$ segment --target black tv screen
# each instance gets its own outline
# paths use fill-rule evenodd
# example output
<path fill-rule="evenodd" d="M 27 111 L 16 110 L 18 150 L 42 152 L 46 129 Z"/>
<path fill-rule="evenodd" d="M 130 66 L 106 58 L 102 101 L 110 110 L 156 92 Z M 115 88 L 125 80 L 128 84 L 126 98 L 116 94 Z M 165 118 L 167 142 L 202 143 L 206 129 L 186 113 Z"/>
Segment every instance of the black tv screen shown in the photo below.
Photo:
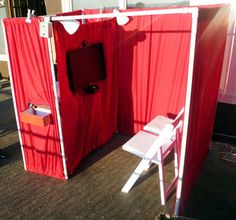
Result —
<path fill-rule="evenodd" d="M 103 45 L 104 44 L 100 43 L 99 44 L 95 44 L 90 46 L 77 49 L 76 50 L 68 51 L 66 55 L 67 63 L 67 69 L 69 82 L 71 91 L 74 92 L 79 92 L 92 83 L 96 83 L 98 81 L 107 79 L 106 78 L 106 70 L 105 65 L 104 50 Z"/>

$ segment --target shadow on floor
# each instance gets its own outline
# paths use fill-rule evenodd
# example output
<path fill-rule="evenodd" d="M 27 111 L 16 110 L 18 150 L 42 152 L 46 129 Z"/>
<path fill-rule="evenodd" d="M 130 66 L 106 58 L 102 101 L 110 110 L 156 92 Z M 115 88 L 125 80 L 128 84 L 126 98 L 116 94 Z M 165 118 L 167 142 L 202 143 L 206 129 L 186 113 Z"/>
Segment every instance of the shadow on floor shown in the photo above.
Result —
<path fill-rule="evenodd" d="M 9 88 L 5 87 L 1 89 L 0 102 L 0 109 L 1 113 L 0 122 L 0 146 L 11 157 L 6 160 L 0 160 L 0 176 L 1 180 L 0 189 L 1 200 L 0 219 L 87 219 L 91 220 L 96 219 L 109 219 L 145 220 L 154 219 L 160 212 L 171 213 L 174 208 L 175 196 L 171 195 L 165 207 L 160 206 L 160 199 L 158 179 L 158 170 L 156 166 L 151 167 L 150 171 L 144 174 L 128 194 L 119 192 L 141 159 L 122 150 L 120 146 L 127 141 L 130 137 L 119 135 L 115 135 L 110 142 L 92 153 L 82 161 L 72 178 L 67 181 L 63 181 L 40 175 L 24 171 L 20 147 L 17 134 L 11 97 Z M 194 218 L 202 220 L 209 219 L 235 219 L 236 213 L 236 167 L 231 166 L 220 159 L 219 154 L 220 145 L 215 143 L 209 154 L 202 171 L 190 198 L 185 211 L 185 215 Z M 166 162 L 165 171 L 167 179 L 173 176 L 173 171 L 171 160 Z"/>
<path fill-rule="evenodd" d="M 29 172 L 24 170 L 20 147 L 17 134 L 10 88 L 4 86 L 0 91 L 0 110 L 1 114 L 0 121 L 0 148 L 10 155 L 9 159 L 0 161 L 0 177 L 1 181 L 0 188 L 1 202 L 0 219 L 83 219 L 108 219 L 121 220 L 119 219 L 137 220 L 154 219 L 161 209 L 158 180 L 158 175 L 155 170 L 151 171 L 145 180 L 136 186 L 127 194 L 121 193 L 121 189 L 139 162 L 140 159 L 123 151 L 120 146 L 129 139 L 129 137 L 120 135 L 115 135 L 110 142 L 99 149 L 91 153 L 79 166 L 74 176 L 67 181 L 63 181 Z M 168 203 L 168 207 L 173 211 L 173 199 L 171 198 Z"/>
<path fill-rule="evenodd" d="M 84 158 L 74 173 L 71 177 L 73 177 L 82 172 L 86 169 L 91 166 L 95 163 L 103 158 L 122 145 L 128 140 L 129 140 L 130 136 L 126 136 L 117 134 L 113 136 L 113 137 L 108 143 L 91 152 L 88 156 Z"/>
<path fill-rule="evenodd" d="M 12 163 L 15 163 L 17 161 L 22 161 L 22 157 L 20 148 L 20 144 L 18 143 L 14 143 L 16 144 L 13 144 L 3 149 L 3 152 L 7 154 L 10 157 L 6 159 L 0 159 L 0 168 L 6 165 L 8 165 Z"/>

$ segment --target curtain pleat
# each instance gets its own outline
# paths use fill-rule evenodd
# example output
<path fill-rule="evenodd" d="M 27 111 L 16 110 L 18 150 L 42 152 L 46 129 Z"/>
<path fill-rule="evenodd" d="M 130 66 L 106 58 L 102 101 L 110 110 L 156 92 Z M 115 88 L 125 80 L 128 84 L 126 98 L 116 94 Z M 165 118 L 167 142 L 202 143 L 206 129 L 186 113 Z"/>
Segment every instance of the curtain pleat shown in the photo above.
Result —
<path fill-rule="evenodd" d="M 200 8 L 198 21 L 196 47 L 193 78 L 190 111 L 189 124 L 185 162 L 181 199 L 181 213 L 183 213 L 191 192 L 203 166 L 208 153 L 212 135 L 216 109 L 218 92 L 224 54 L 227 31 L 229 8 L 216 6 L 215 8 Z"/>
<path fill-rule="evenodd" d="M 37 105 L 45 105 L 50 107 L 53 119 L 53 123 L 45 127 L 41 127 L 25 123 L 20 120 L 20 131 L 22 136 L 23 146 L 27 170 L 45 175 L 52 176 L 57 178 L 64 179 L 63 172 L 62 159 L 60 149 L 60 143 L 54 97 L 48 49 L 48 43 L 46 38 L 41 38 L 39 34 L 39 19 L 32 19 L 31 23 L 26 23 L 24 18 L 19 18 L 15 19 L 4 19 L 4 23 L 6 31 L 7 42 L 9 51 L 10 60 L 12 75 L 12 82 L 14 86 L 17 106 L 18 110 L 18 115 L 28 108 L 28 104 L 31 103 Z"/>
<path fill-rule="evenodd" d="M 133 134 L 142 129 L 145 124 L 158 115 L 162 115 L 167 116 L 168 113 L 177 114 L 185 104 L 187 78 L 191 29 L 191 14 L 168 14 L 166 15 L 144 16 L 132 17 L 130 22 L 127 25 L 119 27 L 118 34 L 118 51 L 119 93 L 119 110 L 118 114 L 119 132 L 127 134 Z"/>
<path fill-rule="evenodd" d="M 117 126 L 117 74 L 115 54 L 116 44 L 116 27 L 115 20 L 109 20 L 93 23 L 81 24 L 78 30 L 75 34 L 69 35 L 58 21 L 54 23 L 55 37 L 55 42 L 57 54 L 58 73 L 60 88 L 61 114 L 62 118 L 64 142 L 69 174 L 73 172 L 84 157 L 93 150 L 105 143 L 112 137 L 116 130 Z M 73 50 L 78 50 L 85 45 L 88 47 L 102 42 L 104 48 L 104 52 L 106 71 L 106 79 L 94 82 L 99 88 L 98 92 L 94 94 L 74 93 L 70 90 L 66 60 L 66 52 Z M 85 72 L 89 65 L 93 65 L 93 59 L 83 64 L 80 68 L 81 71 L 85 70 Z M 82 75 L 84 73 L 78 73 Z"/>

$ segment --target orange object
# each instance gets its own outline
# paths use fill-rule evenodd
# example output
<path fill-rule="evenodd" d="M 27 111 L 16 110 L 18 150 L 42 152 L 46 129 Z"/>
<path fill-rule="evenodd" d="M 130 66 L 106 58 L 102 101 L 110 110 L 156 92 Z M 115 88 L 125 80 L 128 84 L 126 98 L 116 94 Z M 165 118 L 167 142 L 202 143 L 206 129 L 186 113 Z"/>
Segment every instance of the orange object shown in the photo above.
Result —
<path fill-rule="evenodd" d="M 22 122 L 38 126 L 42 127 L 46 127 L 47 125 L 52 124 L 52 117 L 51 112 L 35 109 L 31 107 L 26 110 L 20 113 L 20 117 L 21 121 Z"/>

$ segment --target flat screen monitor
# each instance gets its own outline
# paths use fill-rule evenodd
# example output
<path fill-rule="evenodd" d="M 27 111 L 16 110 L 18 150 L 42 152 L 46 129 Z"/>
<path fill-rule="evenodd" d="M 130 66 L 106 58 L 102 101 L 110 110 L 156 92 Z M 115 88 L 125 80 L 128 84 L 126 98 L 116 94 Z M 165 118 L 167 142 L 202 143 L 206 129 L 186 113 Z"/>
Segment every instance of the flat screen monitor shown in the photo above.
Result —
<path fill-rule="evenodd" d="M 67 63 L 67 69 L 69 82 L 71 91 L 74 93 L 82 91 L 83 89 L 91 84 L 96 84 L 98 81 L 107 79 L 106 78 L 106 72 L 104 52 L 103 44 L 102 43 L 98 43 L 90 46 L 77 49 L 76 50 L 68 51 L 66 55 Z"/>

